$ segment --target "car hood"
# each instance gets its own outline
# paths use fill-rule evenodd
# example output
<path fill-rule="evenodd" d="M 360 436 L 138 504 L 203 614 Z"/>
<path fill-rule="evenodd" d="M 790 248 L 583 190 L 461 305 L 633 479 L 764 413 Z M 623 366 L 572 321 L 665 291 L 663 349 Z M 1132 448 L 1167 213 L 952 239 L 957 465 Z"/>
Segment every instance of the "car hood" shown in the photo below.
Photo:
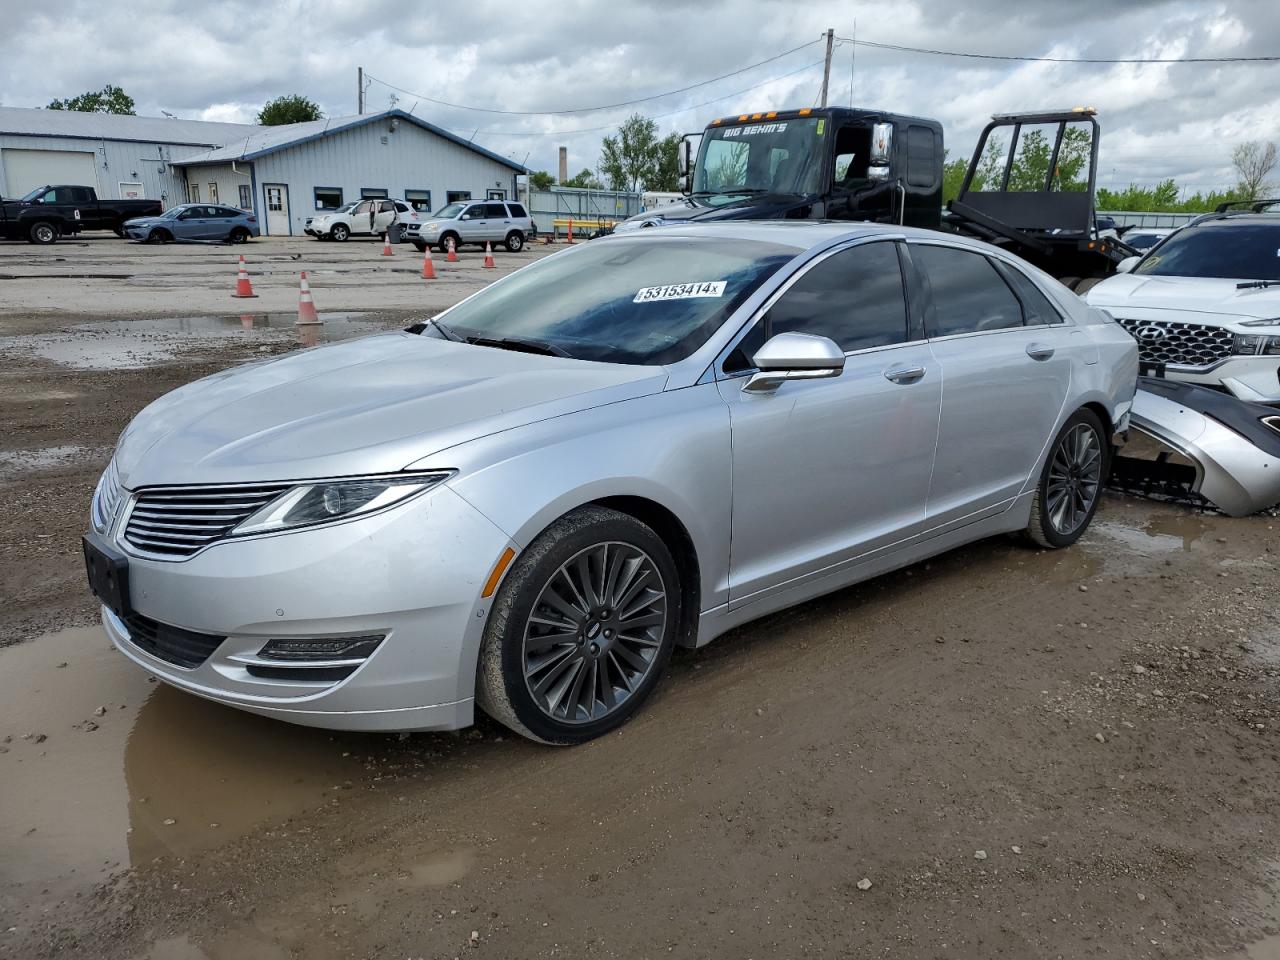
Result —
<path fill-rule="evenodd" d="M 122 483 L 128 488 L 164 484 L 277 481 L 391 472 L 468 440 L 600 405 L 660 392 L 668 379 L 664 368 L 587 362 L 462 344 L 406 333 L 392 333 L 336 344 L 226 371 L 175 390 L 144 409 L 124 433 L 115 456 Z M 449 467 L 447 455 L 437 466 Z"/>
<path fill-rule="evenodd" d="M 1259 319 L 1280 317 L 1280 287 L 1237 289 L 1235 279 L 1148 276 L 1129 274 L 1121 274 L 1109 278 L 1088 291 L 1085 298 L 1090 305 L 1112 310 L 1126 307 L 1196 312 Z"/>
<path fill-rule="evenodd" d="M 123 225 L 126 227 L 131 226 L 150 226 L 164 219 L 163 217 L 157 216 L 147 216 L 127 219 Z"/>
<path fill-rule="evenodd" d="M 626 229 L 646 223 L 658 224 L 745 219 L 767 219 L 783 217 L 790 213 L 812 205 L 813 198 L 787 194 L 770 194 L 748 197 L 717 206 L 706 205 L 689 198 L 636 215 L 620 223 Z"/>

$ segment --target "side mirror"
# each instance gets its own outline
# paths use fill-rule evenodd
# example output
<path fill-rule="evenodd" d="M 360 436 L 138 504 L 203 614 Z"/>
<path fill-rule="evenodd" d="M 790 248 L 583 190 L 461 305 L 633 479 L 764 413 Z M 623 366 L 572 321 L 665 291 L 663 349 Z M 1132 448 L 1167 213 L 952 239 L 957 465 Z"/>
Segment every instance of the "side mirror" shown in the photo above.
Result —
<path fill-rule="evenodd" d="M 1116 267 L 1116 273 L 1120 274 L 1129 273 L 1133 270 L 1142 258 L 1142 256 L 1138 255 L 1128 257 L 1120 261 Z"/>
<path fill-rule="evenodd" d="M 774 335 L 754 354 L 753 361 L 759 371 L 750 377 L 742 390 L 753 393 L 772 393 L 788 380 L 818 379 L 836 377 L 842 373 L 845 362 L 845 354 L 836 343 L 827 337 L 791 332 Z"/>
<path fill-rule="evenodd" d="M 692 185 L 694 169 L 694 152 L 692 138 L 701 134 L 686 134 L 680 140 L 677 152 L 677 162 L 678 176 L 681 192 L 688 194 L 692 191 Z"/>
<path fill-rule="evenodd" d="M 872 125 L 872 143 L 869 158 L 869 166 L 889 166 L 891 162 L 893 137 L 893 123 L 880 122 Z"/>

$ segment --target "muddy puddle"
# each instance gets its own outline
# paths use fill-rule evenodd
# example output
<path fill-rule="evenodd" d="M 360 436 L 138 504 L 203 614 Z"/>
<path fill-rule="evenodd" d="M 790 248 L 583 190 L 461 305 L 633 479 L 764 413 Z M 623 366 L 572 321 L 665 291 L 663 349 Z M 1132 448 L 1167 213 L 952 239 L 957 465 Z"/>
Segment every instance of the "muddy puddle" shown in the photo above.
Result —
<path fill-rule="evenodd" d="M 295 313 L 247 313 L 237 316 L 206 316 L 106 321 L 81 324 L 42 334 L 15 336 L 0 342 L 2 349 L 77 369 L 92 370 L 133 369 L 175 360 L 195 351 L 218 349 L 247 341 L 260 344 L 260 349 L 269 350 L 275 345 L 292 343 L 302 348 L 357 337 L 387 329 L 387 324 L 373 320 L 369 314 L 357 312 L 321 314 L 321 324 L 297 326 Z"/>
<path fill-rule="evenodd" d="M 115 871 L 168 855 L 184 857 L 244 834 L 263 822 L 280 820 L 328 801 L 363 771 L 360 762 L 340 740 L 327 732 L 296 727 L 222 707 L 156 683 L 113 648 L 99 626 L 66 630 L 0 652 L 0 891 L 26 903 L 72 896 Z"/>
<path fill-rule="evenodd" d="M 70 444 L 65 444 L 27 450 L 0 450 L 0 480 L 12 479 L 25 474 L 65 468 L 91 462 L 104 462 L 110 456 L 110 449 Z"/>

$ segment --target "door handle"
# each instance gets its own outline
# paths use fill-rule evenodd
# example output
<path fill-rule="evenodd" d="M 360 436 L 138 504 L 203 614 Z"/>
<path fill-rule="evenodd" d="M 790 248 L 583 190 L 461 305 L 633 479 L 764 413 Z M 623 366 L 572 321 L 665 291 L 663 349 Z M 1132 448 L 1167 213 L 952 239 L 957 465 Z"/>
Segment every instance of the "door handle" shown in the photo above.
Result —
<path fill-rule="evenodd" d="M 1039 361 L 1043 361 L 1047 360 L 1053 356 L 1055 352 L 1055 348 L 1046 344 L 1037 342 L 1033 342 L 1027 345 L 1026 350 L 1027 355 L 1034 360 Z"/>
<path fill-rule="evenodd" d="M 912 384 L 923 378 L 926 372 L 926 368 L 920 365 L 910 366 L 906 364 L 895 364 L 884 370 L 884 378 L 899 384 Z"/>

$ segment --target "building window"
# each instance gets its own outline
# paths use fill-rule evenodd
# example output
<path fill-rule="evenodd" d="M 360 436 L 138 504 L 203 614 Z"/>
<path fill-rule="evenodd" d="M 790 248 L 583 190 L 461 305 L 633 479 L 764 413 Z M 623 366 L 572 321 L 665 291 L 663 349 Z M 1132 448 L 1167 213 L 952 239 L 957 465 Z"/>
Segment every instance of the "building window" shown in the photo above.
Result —
<path fill-rule="evenodd" d="M 214 203 L 219 202 L 218 185 L 216 182 L 209 182 L 208 186 L 209 188 L 209 200 Z"/>
<path fill-rule="evenodd" d="M 188 202 L 196 203 L 200 201 L 200 193 L 199 184 L 194 182 L 188 182 Z"/>
<path fill-rule="evenodd" d="M 389 194 L 387 190 L 382 188 L 361 188 L 361 199 L 385 199 L 389 198 Z"/>
<path fill-rule="evenodd" d="M 343 192 L 341 188 L 333 187 L 315 187 L 314 192 L 314 204 L 316 210 L 335 210 L 343 205 Z"/>
<path fill-rule="evenodd" d="M 450 190 L 446 195 L 447 203 L 451 204 L 457 202 L 462 202 L 471 199 L 471 195 L 469 191 L 460 191 Z"/>
<path fill-rule="evenodd" d="M 406 190 L 404 196 L 405 200 L 418 212 L 430 212 L 431 208 L 431 192 L 428 190 Z"/>
<path fill-rule="evenodd" d="M 244 210 L 250 210 L 252 206 L 251 186 L 247 184 L 241 184 L 239 187 L 239 192 L 240 208 Z"/>
<path fill-rule="evenodd" d="M 486 193 L 486 199 L 491 200 L 506 200 L 506 191 L 503 189 L 489 189 Z"/>

